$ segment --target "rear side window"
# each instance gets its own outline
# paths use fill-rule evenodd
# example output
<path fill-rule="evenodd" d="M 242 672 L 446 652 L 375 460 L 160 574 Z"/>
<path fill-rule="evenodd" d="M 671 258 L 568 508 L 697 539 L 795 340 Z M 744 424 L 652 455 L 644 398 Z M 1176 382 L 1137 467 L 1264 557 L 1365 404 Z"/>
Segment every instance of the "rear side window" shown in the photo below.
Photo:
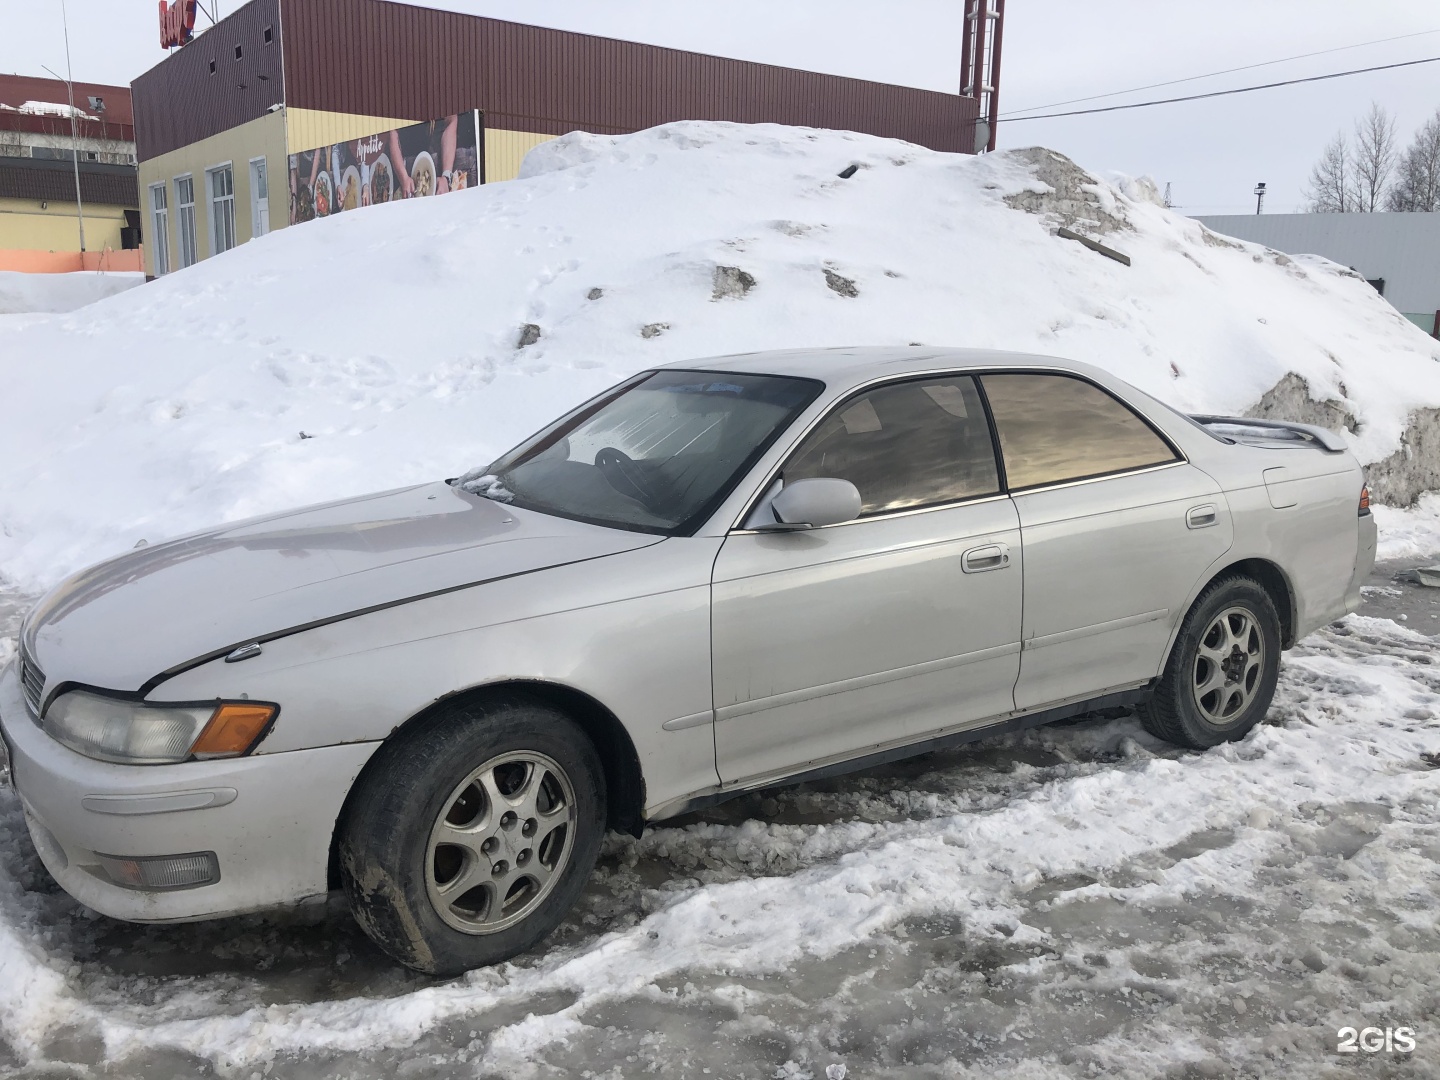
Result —
<path fill-rule="evenodd" d="M 1130 408 L 1088 382 L 1070 376 L 1042 374 L 1001 374 L 981 376 L 997 429 L 1010 490 L 1014 490 L 1093 477 L 1179 461 L 1172 447 Z"/>
<path fill-rule="evenodd" d="M 844 401 L 807 437 L 781 473 L 787 482 L 805 478 L 830 477 L 852 481 L 862 496 L 861 516 L 918 508 L 994 494 L 999 492 L 998 472 L 985 413 L 973 379 L 966 375 L 891 383 Z"/>

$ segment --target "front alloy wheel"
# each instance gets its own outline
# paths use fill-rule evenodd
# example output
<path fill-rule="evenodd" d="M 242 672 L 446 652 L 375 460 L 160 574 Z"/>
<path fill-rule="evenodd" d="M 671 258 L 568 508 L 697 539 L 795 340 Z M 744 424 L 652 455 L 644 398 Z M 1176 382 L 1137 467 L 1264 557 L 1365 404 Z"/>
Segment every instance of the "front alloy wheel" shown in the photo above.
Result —
<path fill-rule="evenodd" d="M 442 919 L 454 929 L 471 934 L 493 934 L 521 922 L 541 905 L 563 873 L 575 845 L 576 799 L 570 779 L 559 763 L 541 753 L 522 751 L 501 755 L 484 763 L 454 789 L 430 832 L 427 883 L 429 898 Z"/>
<path fill-rule="evenodd" d="M 557 926 L 581 894 L 598 854 L 606 823 L 606 791 L 602 762 L 585 732 L 574 720 L 538 699 L 517 693 L 453 702 L 406 726 L 380 748 L 355 785 L 342 816 L 338 848 L 341 876 L 356 920 L 381 949 L 406 966 L 431 974 L 450 975 L 505 960 L 535 946 Z"/>

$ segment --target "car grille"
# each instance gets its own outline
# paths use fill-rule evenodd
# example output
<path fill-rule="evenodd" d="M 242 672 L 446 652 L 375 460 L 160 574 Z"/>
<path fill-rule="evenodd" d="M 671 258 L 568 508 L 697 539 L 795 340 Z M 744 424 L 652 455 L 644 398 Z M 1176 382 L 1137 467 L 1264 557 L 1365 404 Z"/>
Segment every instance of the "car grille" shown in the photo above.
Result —
<path fill-rule="evenodd" d="M 26 702 L 32 714 L 37 720 L 40 716 L 40 708 L 45 680 L 43 672 L 36 666 L 23 646 L 20 655 L 20 671 L 23 691 Z"/>

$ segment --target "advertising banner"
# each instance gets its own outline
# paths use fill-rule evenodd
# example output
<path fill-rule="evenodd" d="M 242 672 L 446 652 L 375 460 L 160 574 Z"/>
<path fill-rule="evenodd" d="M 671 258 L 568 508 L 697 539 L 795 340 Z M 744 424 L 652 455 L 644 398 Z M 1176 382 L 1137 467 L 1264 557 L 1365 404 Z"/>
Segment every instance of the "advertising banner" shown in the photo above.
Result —
<path fill-rule="evenodd" d="M 479 167 L 479 113 L 469 111 L 295 154 L 289 156 L 290 220 L 292 224 L 393 200 L 442 194 L 481 183 Z"/>

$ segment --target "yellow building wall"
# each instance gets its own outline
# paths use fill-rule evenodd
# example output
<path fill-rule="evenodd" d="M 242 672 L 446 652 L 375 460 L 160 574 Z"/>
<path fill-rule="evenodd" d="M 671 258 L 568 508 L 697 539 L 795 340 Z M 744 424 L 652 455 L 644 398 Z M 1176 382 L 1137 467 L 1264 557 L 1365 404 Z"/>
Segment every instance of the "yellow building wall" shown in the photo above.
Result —
<path fill-rule="evenodd" d="M 167 188 L 169 260 L 171 270 L 179 269 L 178 229 L 179 217 L 175 178 L 190 175 L 194 180 L 197 260 L 202 260 L 215 254 L 206 180 L 207 170 L 229 163 L 234 177 L 236 245 L 253 239 L 250 161 L 262 157 L 267 161 L 269 222 L 271 232 L 287 225 L 289 218 L 288 157 L 286 138 L 286 120 L 283 109 L 211 137 L 139 163 L 140 193 L 146 274 L 155 274 L 154 246 L 156 242 L 151 187 L 162 182 Z"/>
<path fill-rule="evenodd" d="M 485 182 L 489 183 L 517 179 L 524 155 L 535 147 L 554 138 L 553 136 L 527 132 L 491 129 L 487 127 L 484 133 Z"/>
<path fill-rule="evenodd" d="M 150 188 L 163 182 L 167 193 L 169 267 L 179 269 L 179 217 L 175 178 L 190 175 L 194 181 L 197 258 L 202 260 L 214 254 L 211 218 L 205 172 L 226 163 L 232 165 L 235 194 L 236 243 L 244 243 L 253 238 L 250 161 L 258 157 L 266 158 L 269 183 L 269 230 L 284 228 L 289 222 L 289 155 L 410 125 L 422 120 L 285 108 L 206 139 L 139 163 L 139 175 L 145 272 L 154 275 L 156 238 Z M 554 136 L 488 128 L 484 132 L 485 180 L 491 182 L 515 179 L 526 152 Z M 104 241 L 118 248 L 123 215 L 118 215 L 112 240 L 107 230 Z M 90 237 L 87 213 L 87 242 L 95 250 L 101 241 Z M 0 246 L 22 246 L 6 243 L 0 238 Z"/>
<path fill-rule="evenodd" d="M 41 202 L 0 197 L 0 249 L 30 250 L 52 252 L 77 252 L 81 249 L 76 204 L 51 202 L 43 207 Z M 114 250 L 121 250 L 121 230 L 125 224 L 123 208 L 99 204 L 87 204 L 84 208 L 84 220 L 86 247 L 88 251 L 101 251 L 108 247 Z"/>
<path fill-rule="evenodd" d="M 413 124 L 430 118 L 402 119 L 329 112 L 296 108 L 286 108 L 286 154 L 294 154 L 338 143 L 357 139 Z"/>

